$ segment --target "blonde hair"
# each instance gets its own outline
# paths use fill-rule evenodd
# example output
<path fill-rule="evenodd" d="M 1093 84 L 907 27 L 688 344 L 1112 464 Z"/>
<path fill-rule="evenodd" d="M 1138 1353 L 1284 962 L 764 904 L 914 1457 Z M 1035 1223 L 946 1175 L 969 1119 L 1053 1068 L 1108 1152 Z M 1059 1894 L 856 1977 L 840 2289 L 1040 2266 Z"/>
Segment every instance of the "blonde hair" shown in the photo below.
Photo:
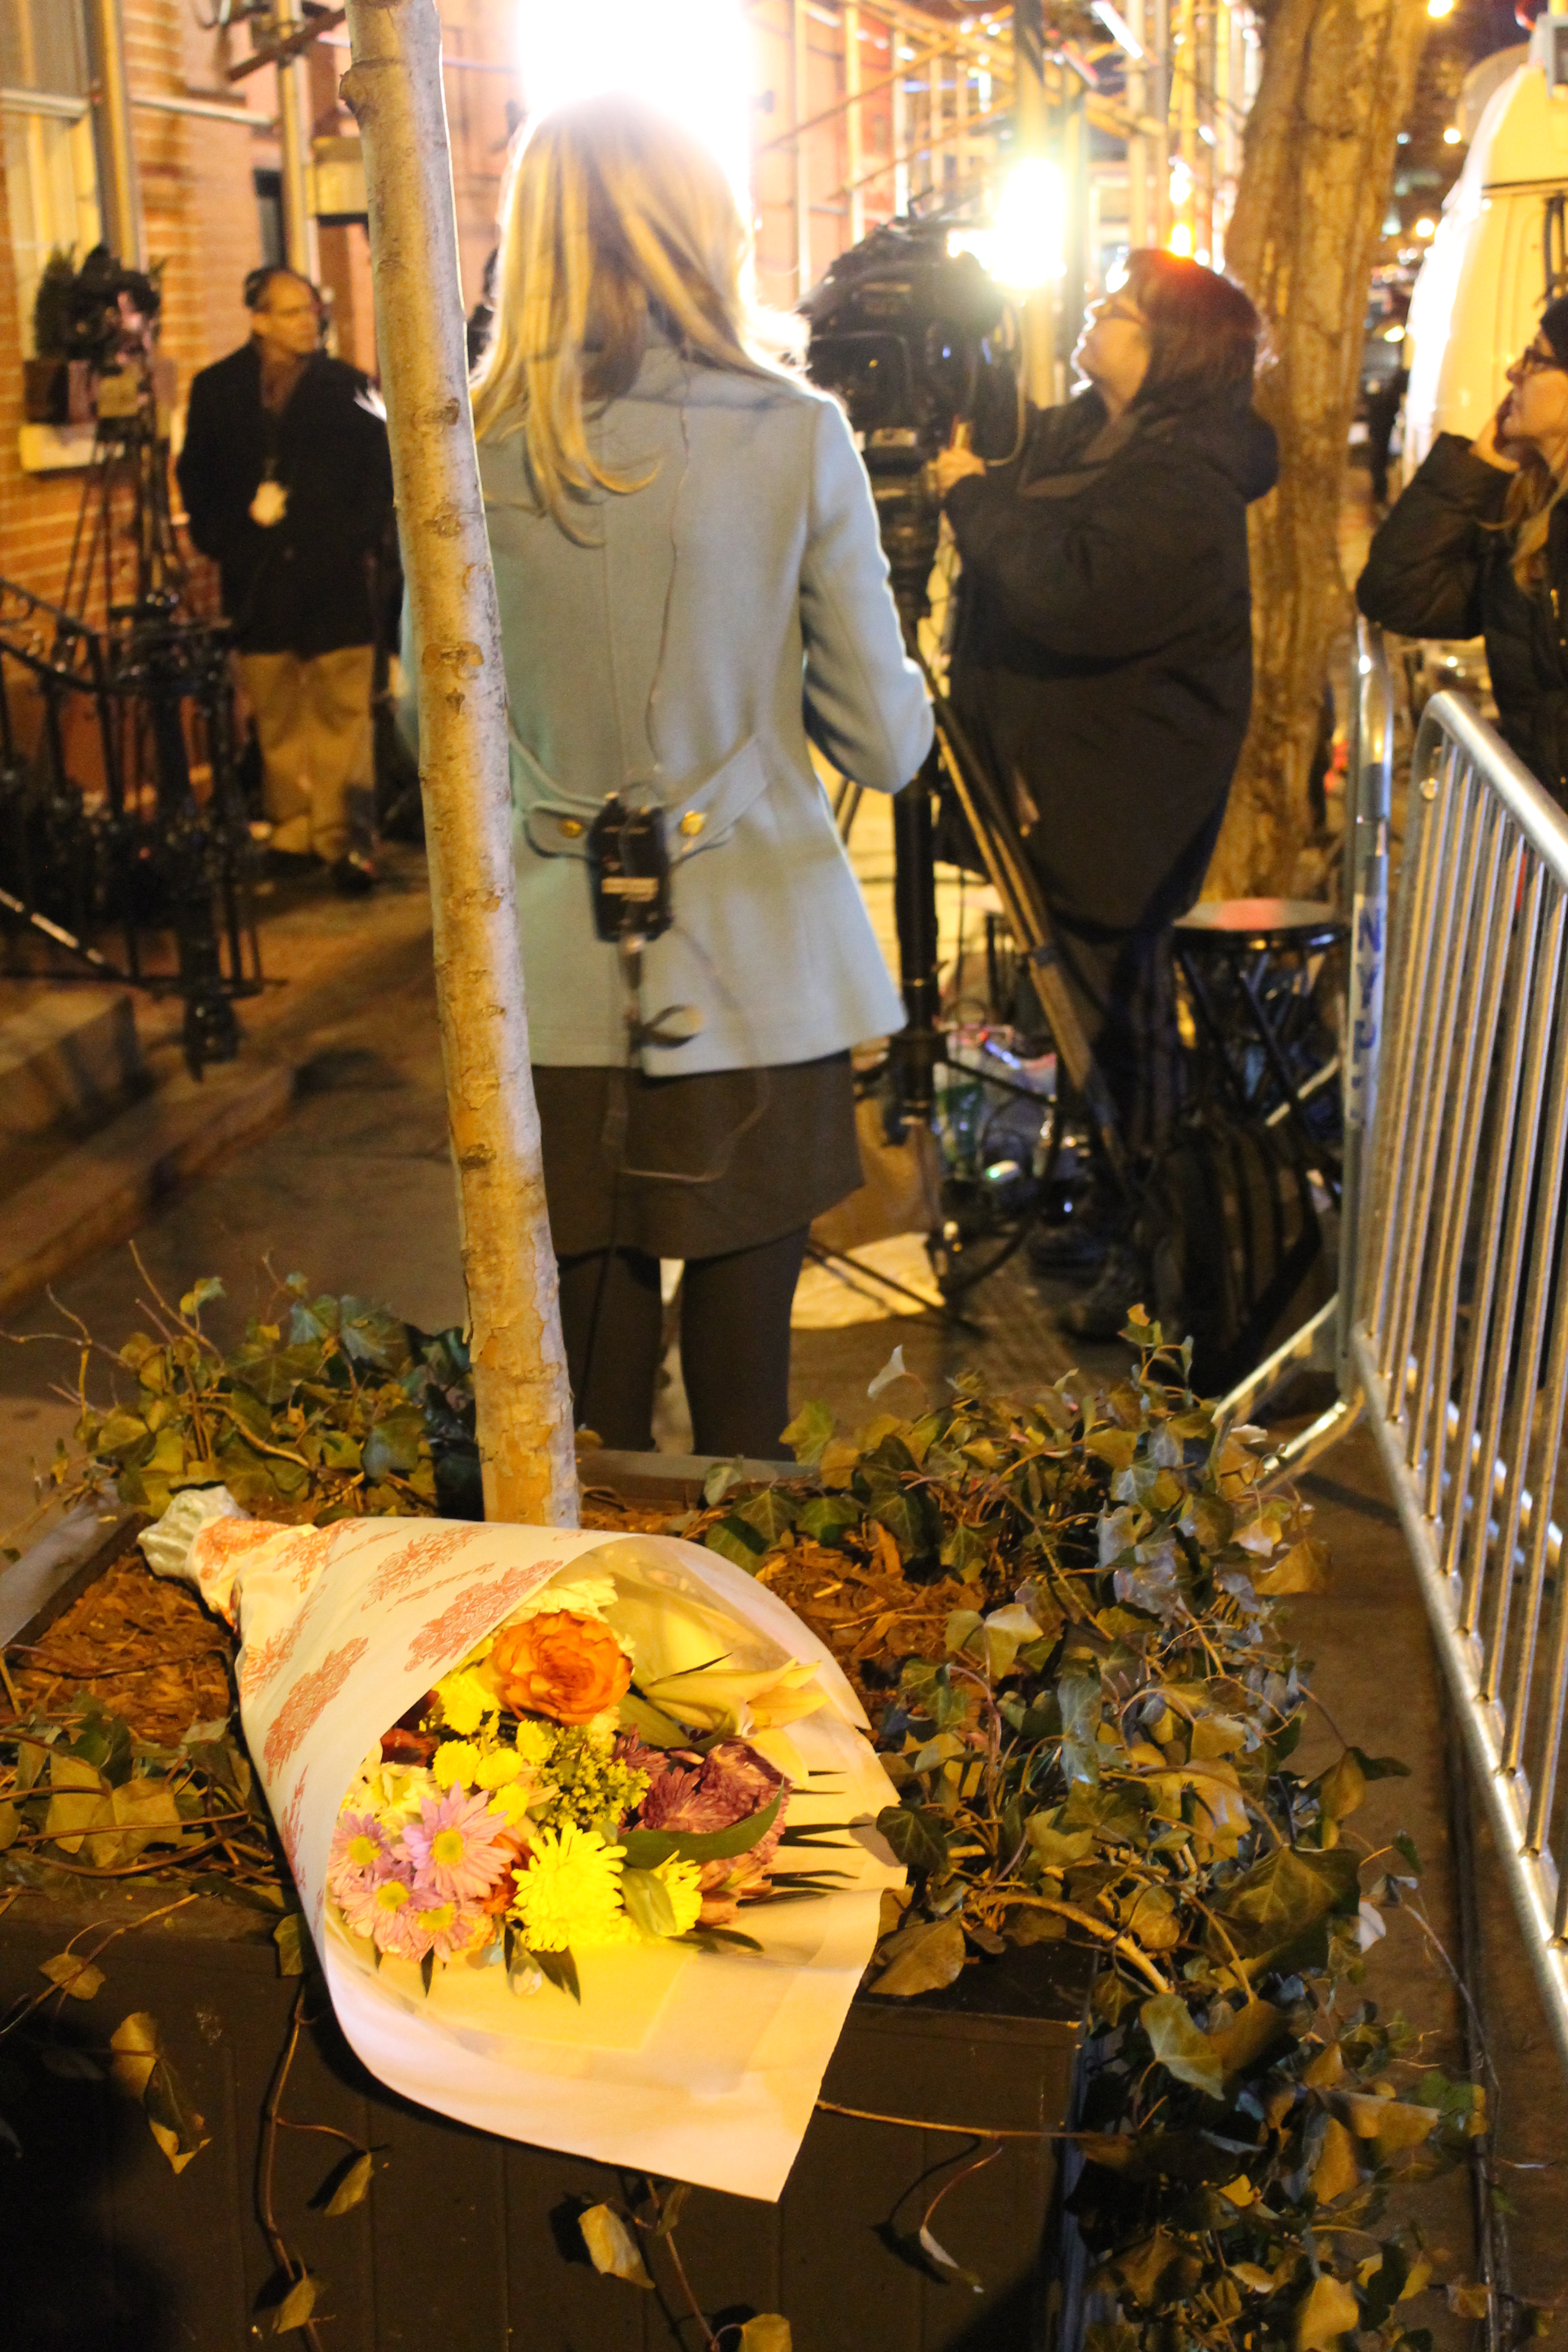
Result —
<path fill-rule="evenodd" d="M 478 438 L 493 441 L 521 431 L 534 499 L 574 537 L 572 509 L 603 492 L 626 494 L 651 480 L 617 476 L 602 466 L 588 444 L 588 415 L 631 388 L 646 350 L 651 310 L 695 360 L 752 373 L 773 372 L 749 346 L 743 278 L 749 254 L 747 236 L 730 185 L 715 158 L 678 124 L 632 98 L 605 96 L 553 110 L 532 121 L 514 155 L 503 198 L 493 335 L 472 381 L 473 415 Z"/>
<path fill-rule="evenodd" d="M 1568 492 L 1568 467 L 1562 471 L 1531 448 L 1510 480 L 1504 503 L 1502 528 L 1513 534 L 1510 567 L 1517 584 L 1526 594 L 1542 589 L 1545 579 L 1545 553 L 1553 509 Z"/>

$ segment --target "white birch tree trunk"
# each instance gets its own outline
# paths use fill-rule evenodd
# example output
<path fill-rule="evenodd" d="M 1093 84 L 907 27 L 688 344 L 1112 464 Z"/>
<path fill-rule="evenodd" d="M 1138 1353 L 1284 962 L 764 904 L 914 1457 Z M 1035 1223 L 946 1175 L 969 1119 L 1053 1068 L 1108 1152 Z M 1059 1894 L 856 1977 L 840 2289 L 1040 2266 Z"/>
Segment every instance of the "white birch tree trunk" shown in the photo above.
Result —
<path fill-rule="evenodd" d="M 348 0 L 353 63 L 341 89 L 362 130 L 367 183 L 375 320 L 405 566 L 419 664 L 420 760 L 433 911 L 434 949 L 450 1130 L 456 1165 L 486 1512 L 494 1520 L 574 1527 L 579 1510 L 571 1405 L 543 1188 L 539 1119 L 531 1085 L 523 976 L 515 905 L 505 690 L 498 614 L 468 394 L 464 321 L 436 0 Z"/>

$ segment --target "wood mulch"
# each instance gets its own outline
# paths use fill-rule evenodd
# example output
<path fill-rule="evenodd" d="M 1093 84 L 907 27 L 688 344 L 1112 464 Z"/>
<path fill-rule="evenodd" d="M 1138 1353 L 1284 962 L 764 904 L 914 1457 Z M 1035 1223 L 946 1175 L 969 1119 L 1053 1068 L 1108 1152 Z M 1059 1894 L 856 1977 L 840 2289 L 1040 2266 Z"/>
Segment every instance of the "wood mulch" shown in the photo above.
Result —
<path fill-rule="evenodd" d="M 89 1698 L 124 1719 L 135 1735 L 157 1744 L 175 1745 L 193 1723 L 226 1718 L 234 1704 L 230 1671 L 235 1644 L 227 1631 L 214 1622 L 190 1588 L 156 1578 L 134 1549 L 107 1570 L 47 1629 L 37 1644 L 13 1643 L 5 1653 L 8 1678 L 23 1712 L 61 1717 Z"/>
<path fill-rule="evenodd" d="M 175 1744 L 194 1722 L 225 1718 L 233 1709 L 232 1664 L 236 1644 L 187 1587 L 153 1576 L 133 1548 L 67 1608 L 34 1645 L 15 1643 L 5 1652 L 8 1680 L 21 1712 L 59 1717 L 89 1699 L 125 1719 L 135 1735 L 158 1744 Z M 879 1706 L 903 1658 L 942 1656 L 947 1613 L 973 1602 L 973 1591 L 951 1579 L 921 1586 L 903 1580 L 896 1547 L 884 1529 L 871 1527 L 865 1544 L 853 1538 L 842 1551 L 795 1538 L 762 1561 L 758 1576 L 832 1649 L 867 1706 Z M 607 1531 L 663 1533 L 671 1523 L 668 1502 L 624 1498 L 601 1488 L 584 1496 L 583 1524 Z"/>

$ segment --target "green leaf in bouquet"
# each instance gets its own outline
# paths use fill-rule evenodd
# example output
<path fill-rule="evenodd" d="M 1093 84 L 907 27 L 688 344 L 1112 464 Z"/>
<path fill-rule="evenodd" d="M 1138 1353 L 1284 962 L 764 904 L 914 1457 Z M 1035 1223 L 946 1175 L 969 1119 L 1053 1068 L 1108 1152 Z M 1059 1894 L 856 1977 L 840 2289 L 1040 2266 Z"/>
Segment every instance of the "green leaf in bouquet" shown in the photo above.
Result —
<path fill-rule="evenodd" d="M 710 1832 L 685 1832 L 633 1829 L 625 1832 L 620 1842 L 626 1855 L 626 1867 L 634 1870 L 652 1870 L 667 1859 L 675 1858 L 698 1864 L 733 1858 L 749 1851 L 765 1836 L 777 1819 L 785 1798 L 782 1790 L 767 1807 L 722 1830 Z"/>
<path fill-rule="evenodd" d="M 623 1727 L 634 1730 L 646 1744 L 663 1748 L 689 1747 L 692 1743 L 692 1733 L 634 1690 L 629 1690 L 619 1702 L 618 1719 Z"/>
<path fill-rule="evenodd" d="M 668 1888 L 655 1869 L 624 1867 L 621 1879 L 622 1900 L 626 1913 L 644 1934 L 656 1938 L 667 1938 L 676 1934 L 678 1922 Z"/>
<path fill-rule="evenodd" d="M 547 1981 L 567 1993 L 580 2005 L 582 1997 L 579 1975 L 574 1957 L 569 1948 L 552 1951 L 531 1949 L 526 1956 L 530 1963 L 538 1969 Z"/>
<path fill-rule="evenodd" d="M 424 1994 L 428 1997 L 433 1980 L 436 1962 L 436 1956 L 433 1948 L 424 1955 L 420 1964 L 420 1976 Z"/>
<path fill-rule="evenodd" d="M 761 1954 L 764 1948 L 755 1938 L 732 1928 L 699 1925 L 681 1936 L 670 1940 L 710 1952 L 718 1952 L 727 1947 Z"/>

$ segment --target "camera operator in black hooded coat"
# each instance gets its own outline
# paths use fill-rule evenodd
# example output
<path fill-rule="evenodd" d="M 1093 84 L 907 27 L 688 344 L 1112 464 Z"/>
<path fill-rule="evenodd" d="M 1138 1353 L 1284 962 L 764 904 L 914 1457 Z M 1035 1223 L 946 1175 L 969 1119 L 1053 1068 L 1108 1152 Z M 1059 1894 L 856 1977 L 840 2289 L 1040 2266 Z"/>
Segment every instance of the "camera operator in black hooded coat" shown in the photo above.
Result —
<path fill-rule="evenodd" d="M 999 466 L 956 449 L 937 460 L 937 479 L 963 567 L 951 682 L 956 709 L 1013 801 L 1047 899 L 1062 961 L 1135 1163 L 1158 1150 L 1180 1100 L 1182 1074 L 1171 951 L 1171 924 L 1195 901 L 1217 836 L 1250 711 L 1252 663 L 1247 506 L 1272 488 L 1278 468 L 1274 432 L 1250 405 L 1260 321 L 1240 289 L 1198 264 L 1150 249 L 1131 256 L 1124 286 L 1094 306 L 1074 357 L 1089 387 L 1064 406 L 1028 413 L 1018 454 Z M 1080 1337 L 1113 1336 L 1142 1277 L 1124 1220 L 1103 1181 L 1090 1218 L 1100 1276 L 1063 1318 Z M 1049 1234 L 1038 1263 L 1053 1263 Z"/>

